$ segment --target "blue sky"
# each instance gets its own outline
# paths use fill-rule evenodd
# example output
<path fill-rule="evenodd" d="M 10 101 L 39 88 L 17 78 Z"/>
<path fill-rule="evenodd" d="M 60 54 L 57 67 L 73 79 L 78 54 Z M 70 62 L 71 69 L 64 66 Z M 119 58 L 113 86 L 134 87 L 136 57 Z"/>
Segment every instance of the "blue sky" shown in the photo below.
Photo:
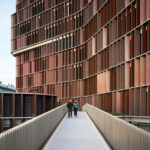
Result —
<path fill-rule="evenodd" d="M 15 57 L 12 56 L 10 52 L 11 48 L 11 41 L 10 43 L 11 35 L 11 29 L 10 31 L 11 25 L 11 13 L 12 15 L 15 11 L 15 8 L 16 0 L 0 0 L 0 81 L 1 81 L 6 84 L 14 84 L 15 86 L 15 76 L 16 72 L 15 65 Z"/>

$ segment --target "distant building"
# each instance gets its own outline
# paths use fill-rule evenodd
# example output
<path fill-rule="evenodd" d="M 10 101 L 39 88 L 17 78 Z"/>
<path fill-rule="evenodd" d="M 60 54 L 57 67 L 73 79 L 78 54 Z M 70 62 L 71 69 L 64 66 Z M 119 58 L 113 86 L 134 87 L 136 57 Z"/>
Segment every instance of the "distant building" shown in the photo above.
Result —
<path fill-rule="evenodd" d="M 16 90 L 16 88 L 12 85 L 6 85 L 1 83 L 3 82 L 0 82 L 0 92 L 15 92 Z"/>
<path fill-rule="evenodd" d="M 16 92 L 44 93 L 57 95 L 60 103 L 64 103 L 71 98 L 78 101 L 82 105 L 87 102 L 109 112 L 130 115 L 150 116 L 150 0 L 37 0 L 16 0 L 16 12 L 12 16 L 12 53 L 16 58 Z"/>
<path fill-rule="evenodd" d="M 13 127 L 26 121 L 35 117 L 52 109 L 56 107 L 57 107 L 57 97 L 53 95 L 38 94 L 26 93 L 12 93 L 9 92 L 5 93 L 0 93 L 0 134 L 1 132 Z"/>

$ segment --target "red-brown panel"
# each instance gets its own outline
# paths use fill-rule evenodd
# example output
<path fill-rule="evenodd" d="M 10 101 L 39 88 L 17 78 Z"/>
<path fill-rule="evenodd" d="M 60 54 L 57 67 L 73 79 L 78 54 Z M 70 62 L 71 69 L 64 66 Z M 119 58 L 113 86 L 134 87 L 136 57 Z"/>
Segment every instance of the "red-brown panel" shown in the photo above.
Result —
<path fill-rule="evenodd" d="M 33 117 L 36 116 L 36 95 L 33 95 L 32 98 L 31 106 L 32 112 L 31 113 L 33 114 L 31 114 Z"/>
<path fill-rule="evenodd" d="M 135 88 L 134 91 L 134 114 L 135 116 L 139 116 L 140 114 L 140 88 Z"/>
<path fill-rule="evenodd" d="M 146 93 L 147 88 L 145 87 L 141 87 L 140 90 L 140 116 L 147 116 L 147 101 L 146 103 L 147 95 L 147 91 Z"/>
<path fill-rule="evenodd" d="M 130 89 L 129 92 L 129 115 L 133 116 L 134 114 L 134 108 L 135 110 L 134 105 L 134 89 Z"/>

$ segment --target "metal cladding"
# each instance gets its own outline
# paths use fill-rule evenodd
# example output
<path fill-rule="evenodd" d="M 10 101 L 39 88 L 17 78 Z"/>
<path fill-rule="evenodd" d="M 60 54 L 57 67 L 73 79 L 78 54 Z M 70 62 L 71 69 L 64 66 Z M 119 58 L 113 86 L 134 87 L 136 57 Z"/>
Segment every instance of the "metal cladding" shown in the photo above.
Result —
<path fill-rule="evenodd" d="M 57 107 L 57 97 L 53 95 L 36 94 L 28 93 L 0 93 L 0 134 L 3 130 L 4 131 L 15 126 L 35 117 L 52 109 L 56 107 Z"/>
<path fill-rule="evenodd" d="M 87 102 L 108 112 L 130 115 L 150 116 L 150 30 L 150 0 L 77 0 L 17 0 L 16 11 L 12 16 L 12 53 L 16 58 L 16 84 L 17 92 L 26 92 L 52 94 L 57 95 L 61 105 L 71 98 L 79 102 L 81 106 Z"/>

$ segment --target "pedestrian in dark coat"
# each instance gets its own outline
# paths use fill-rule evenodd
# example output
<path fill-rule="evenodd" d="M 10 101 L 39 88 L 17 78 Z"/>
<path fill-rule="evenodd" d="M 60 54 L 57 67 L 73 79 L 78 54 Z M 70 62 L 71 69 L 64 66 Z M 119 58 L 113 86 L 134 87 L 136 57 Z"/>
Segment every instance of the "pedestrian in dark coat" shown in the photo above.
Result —
<path fill-rule="evenodd" d="M 72 109 L 73 105 L 72 100 L 69 100 L 68 104 L 67 102 L 68 114 L 68 118 L 72 117 Z"/>

